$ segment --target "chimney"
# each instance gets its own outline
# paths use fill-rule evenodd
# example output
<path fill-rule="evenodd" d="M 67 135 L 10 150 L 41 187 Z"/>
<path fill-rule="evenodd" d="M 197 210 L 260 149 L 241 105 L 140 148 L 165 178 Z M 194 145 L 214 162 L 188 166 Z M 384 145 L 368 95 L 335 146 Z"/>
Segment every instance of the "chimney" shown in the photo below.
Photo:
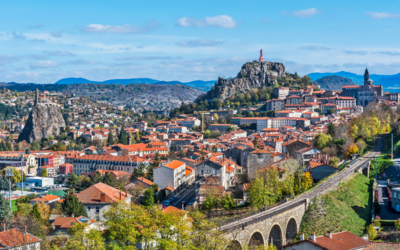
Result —
<path fill-rule="evenodd" d="M 304 233 L 301 233 L 300 236 L 300 240 L 303 241 L 304 239 Z"/>
<path fill-rule="evenodd" d="M 332 239 L 332 235 L 331 231 L 327 231 L 327 238 L 328 236 L 331 240 Z"/>
<path fill-rule="evenodd" d="M 101 193 L 100 202 L 105 202 L 106 198 L 106 194 L 105 193 Z"/>
<path fill-rule="evenodd" d="M 74 195 L 75 189 L 73 187 L 72 191 L 72 195 Z"/>
<path fill-rule="evenodd" d="M 119 198 L 120 202 L 122 199 L 122 193 L 120 189 Z"/>
<path fill-rule="evenodd" d="M 72 214 L 71 217 L 74 218 L 74 214 Z"/>
<path fill-rule="evenodd" d="M 315 232 L 312 232 L 310 237 L 312 241 L 317 242 L 316 239 Z"/>
<path fill-rule="evenodd" d="M 127 197 L 127 190 L 125 188 L 125 197 Z"/>
<path fill-rule="evenodd" d="M 67 191 L 67 198 L 69 195 L 69 191 Z"/>

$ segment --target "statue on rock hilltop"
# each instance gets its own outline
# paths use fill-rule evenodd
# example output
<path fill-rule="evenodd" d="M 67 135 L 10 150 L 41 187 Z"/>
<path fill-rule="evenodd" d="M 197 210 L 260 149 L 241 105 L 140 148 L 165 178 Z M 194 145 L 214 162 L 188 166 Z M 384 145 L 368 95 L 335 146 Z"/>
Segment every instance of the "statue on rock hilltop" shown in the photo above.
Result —
<path fill-rule="evenodd" d="M 262 48 L 260 51 L 260 55 L 259 62 L 264 62 Z"/>

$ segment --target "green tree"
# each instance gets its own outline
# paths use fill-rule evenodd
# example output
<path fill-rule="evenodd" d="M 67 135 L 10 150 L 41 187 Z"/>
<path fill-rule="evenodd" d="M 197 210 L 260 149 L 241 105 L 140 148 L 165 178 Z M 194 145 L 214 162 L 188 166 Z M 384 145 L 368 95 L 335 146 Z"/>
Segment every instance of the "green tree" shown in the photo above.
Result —
<path fill-rule="evenodd" d="M 257 148 L 258 150 L 259 146 L 258 141 L 256 137 L 255 137 L 253 141 L 254 148 Z"/>
<path fill-rule="evenodd" d="M 10 212 L 9 201 L 8 201 L 4 198 L 3 194 L 0 194 L 0 223 L 2 223 L 10 216 Z"/>
<path fill-rule="evenodd" d="M 102 231 L 97 229 L 92 228 L 87 230 L 86 227 L 89 226 L 85 223 L 80 224 L 76 223 L 70 228 L 68 230 L 70 237 L 67 243 L 66 248 L 67 249 L 84 250 L 88 249 L 89 250 L 106 250 L 105 240 Z"/>
<path fill-rule="evenodd" d="M 107 141 L 107 145 L 109 146 L 114 144 L 113 134 L 111 129 L 110 128 L 108 135 Z"/>
<path fill-rule="evenodd" d="M 335 137 L 336 131 L 335 125 L 333 123 L 329 123 L 328 128 L 328 134 L 333 138 Z"/>
<path fill-rule="evenodd" d="M 144 198 L 142 204 L 145 206 L 150 206 L 154 205 L 155 200 L 154 199 L 154 193 L 152 188 L 147 188 L 144 193 Z"/>
<path fill-rule="evenodd" d="M 45 168 L 41 170 L 41 177 L 47 177 L 47 169 Z"/>
<path fill-rule="evenodd" d="M 123 125 L 120 132 L 119 139 L 119 143 L 126 145 L 128 144 L 127 139 L 127 135 L 124 129 L 124 125 Z"/>
<path fill-rule="evenodd" d="M 94 185 L 103 181 L 103 177 L 99 171 L 96 171 L 96 172 L 91 179 L 91 185 Z"/>
<path fill-rule="evenodd" d="M 62 209 L 64 213 L 68 216 L 72 216 L 73 213 L 75 217 L 82 216 L 88 217 L 87 212 L 85 208 L 81 202 L 80 202 L 76 196 L 69 194 L 64 200 L 61 206 Z"/>
<path fill-rule="evenodd" d="M 366 229 L 368 236 L 369 240 L 374 240 L 376 236 L 376 231 L 373 225 L 374 224 L 370 224 L 370 225 L 366 227 Z"/>
<path fill-rule="evenodd" d="M 40 212 L 38 208 L 38 204 L 36 203 L 35 203 L 32 208 L 31 213 L 32 216 L 36 218 L 40 223 L 41 221 L 42 223 L 43 219 Z"/>
<path fill-rule="evenodd" d="M 116 187 L 117 183 L 117 181 L 115 177 L 110 173 L 106 173 L 106 175 L 104 177 L 102 182 L 107 185 L 114 187 Z"/>
<path fill-rule="evenodd" d="M 75 188 L 79 185 L 79 177 L 77 175 L 73 174 L 72 173 L 69 177 L 67 182 L 66 182 L 70 187 Z"/>
<path fill-rule="evenodd" d="M 329 134 L 327 134 L 319 133 L 319 134 L 315 136 L 314 141 L 314 147 L 315 147 L 321 150 L 326 147 L 327 147 L 331 144 L 332 138 Z"/>

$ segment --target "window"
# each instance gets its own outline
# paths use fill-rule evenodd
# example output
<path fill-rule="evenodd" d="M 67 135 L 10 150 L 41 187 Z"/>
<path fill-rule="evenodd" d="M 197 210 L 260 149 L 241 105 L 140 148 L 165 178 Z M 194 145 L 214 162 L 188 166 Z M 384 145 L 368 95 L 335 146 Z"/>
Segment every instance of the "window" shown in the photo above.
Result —
<path fill-rule="evenodd" d="M 217 175 L 217 170 L 214 170 L 214 175 Z"/>
<path fill-rule="evenodd" d="M 201 170 L 201 175 L 205 174 L 204 173 L 204 170 Z"/>
<path fill-rule="evenodd" d="M 393 192 L 394 198 L 397 198 L 397 192 Z"/>
<path fill-rule="evenodd" d="M 87 209 L 89 212 L 91 210 L 90 206 L 88 206 Z"/>
<path fill-rule="evenodd" d="M 100 210 L 99 206 L 96 206 L 95 210 L 96 208 L 96 213 L 99 213 L 100 211 Z"/>

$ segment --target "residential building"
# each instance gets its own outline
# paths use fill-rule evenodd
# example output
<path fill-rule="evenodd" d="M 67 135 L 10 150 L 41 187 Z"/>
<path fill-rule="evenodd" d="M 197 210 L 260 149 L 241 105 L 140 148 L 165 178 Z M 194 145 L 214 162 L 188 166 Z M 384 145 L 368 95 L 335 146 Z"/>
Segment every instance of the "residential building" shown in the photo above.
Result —
<path fill-rule="evenodd" d="M 283 99 L 271 99 L 273 100 L 268 100 L 266 103 L 266 109 L 267 111 L 276 110 L 284 110 L 285 106 L 285 100 Z"/>
<path fill-rule="evenodd" d="M 39 203 L 43 202 L 47 205 L 49 205 L 61 199 L 61 197 L 59 196 L 53 195 L 49 194 L 51 195 L 47 195 L 30 200 L 30 204 L 33 205 L 37 203 Z"/>
<path fill-rule="evenodd" d="M 172 190 L 178 190 L 182 188 L 186 178 L 185 177 L 186 165 L 183 161 L 174 160 L 172 161 L 161 165 L 153 170 L 154 181 L 158 186 L 161 189 L 165 189 L 163 188 L 170 187 L 174 189 Z"/>
<path fill-rule="evenodd" d="M 110 208 L 112 204 L 116 202 L 123 201 L 130 204 L 131 200 L 131 195 L 114 188 L 103 183 L 98 183 L 76 194 L 73 193 L 83 205 L 87 209 L 88 217 L 97 221 L 102 220 L 105 212 Z"/>
<path fill-rule="evenodd" d="M 339 172 L 339 169 L 336 167 L 331 166 L 325 163 L 317 162 L 310 160 L 309 163 L 309 169 L 314 180 L 318 181 L 323 179 L 337 172 Z"/>
<path fill-rule="evenodd" d="M 41 248 L 41 239 L 29 233 L 25 232 L 23 232 L 17 228 L 12 228 L 14 229 L 11 229 L 0 232 L 0 249 L 15 250 L 20 250 L 24 249 L 31 250 L 40 250 Z"/>
<path fill-rule="evenodd" d="M 289 88 L 285 87 L 277 87 L 273 89 L 273 95 L 275 98 L 284 99 L 289 95 Z"/>
<path fill-rule="evenodd" d="M 235 124 L 211 124 L 208 126 L 208 130 L 212 131 L 217 130 L 221 132 L 223 132 L 227 131 L 229 127 L 234 127 L 232 128 L 238 129 L 238 126 Z"/>
<path fill-rule="evenodd" d="M 127 156 L 118 156 L 96 155 L 84 155 L 78 157 L 74 159 L 73 166 L 73 173 L 79 176 L 81 173 L 85 173 L 92 172 L 98 170 L 111 170 L 124 171 L 127 173 L 132 173 L 139 163 L 143 163 L 148 165 L 148 161 L 138 157 L 131 156 L 130 158 Z"/>
<path fill-rule="evenodd" d="M 64 163 L 59 166 L 59 173 L 65 175 L 72 174 L 73 172 L 73 164 L 68 163 Z"/>
<path fill-rule="evenodd" d="M 362 238 L 350 232 L 346 231 L 341 232 L 337 233 L 331 233 L 329 230 L 326 235 L 319 236 L 317 237 L 314 232 L 309 239 L 304 239 L 304 234 L 300 234 L 300 241 L 299 241 L 282 246 L 282 249 L 287 250 L 347 250 L 366 249 L 372 244 L 367 240 Z M 378 249 L 383 249 L 382 247 Z"/>

